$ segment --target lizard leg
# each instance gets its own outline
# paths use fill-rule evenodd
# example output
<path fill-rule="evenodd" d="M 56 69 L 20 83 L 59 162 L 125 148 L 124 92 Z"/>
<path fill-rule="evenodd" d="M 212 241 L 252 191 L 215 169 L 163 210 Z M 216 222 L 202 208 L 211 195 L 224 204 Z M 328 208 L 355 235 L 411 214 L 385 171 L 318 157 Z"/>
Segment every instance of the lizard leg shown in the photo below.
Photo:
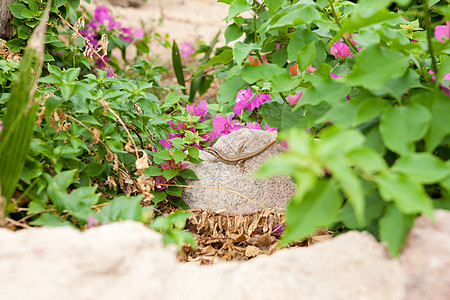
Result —
<path fill-rule="evenodd" d="M 237 164 L 240 168 L 241 173 L 245 173 L 245 171 L 244 160 L 239 160 Z"/>
<path fill-rule="evenodd" d="M 247 141 L 248 140 L 245 140 L 241 142 L 237 149 L 238 154 L 239 153 L 242 153 L 243 151 L 243 149 Z"/>

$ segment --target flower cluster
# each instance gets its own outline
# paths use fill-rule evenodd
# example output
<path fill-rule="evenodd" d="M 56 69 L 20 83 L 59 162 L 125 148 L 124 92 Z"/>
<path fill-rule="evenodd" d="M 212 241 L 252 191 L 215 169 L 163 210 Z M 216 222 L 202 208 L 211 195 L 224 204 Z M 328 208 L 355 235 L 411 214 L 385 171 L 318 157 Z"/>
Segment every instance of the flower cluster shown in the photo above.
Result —
<path fill-rule="evenodd" d="M 80 30 L 80 34 L 88 39 L 96 51 L 101 49 L 100 48 L 106 46 L 102 46 L 102 33 L 107 32 L 110 34 L 115 34 L 119 36 L 124 42 L 131 43 L 134 39 L 138 39 L 143 38 L 144 34 L 139 28 L 133 31 L 131 27 L 127 28 L 126 27 L 122 27 L 120 22 L 115 22 L 108 8 L 104 6 L 98 6 L 94 12 L 94 16 L 92 17 L 84 30 Z M 104 66 L 103 60 L 107 61 L 110 59 L 106 56 L 104 56 L 102 61 L 99 57 L 96 60 L 96 64 L 99 68 L 103 68 Z M 108 69 L 108 77 L 113 76 Z"/>
<path fill-rule="evenodd" d="M 256 108 L 259 108 L 261 104 L 267 101 L 271 100 L 269 94 L 253 94 L 250 87 L 246 88 L 248 89 L 243 89 L 238 91 L 235 101 L 237 101 L 233 110 L 233 113 L 237 115 L 241 114 L 244 108 L 248 110 L 249 111 L 251 111 Z"/>
<path fill-rule="evenodd" d="M 185 58 L 189 58 L 190 57 L 195 53 L 195 49 L 193 48 L 191 43 L 189 42 L 184 42 L 181 46 L 179 50 L 180 50 L 180 55 Z"/>
<path fill-rule="evenodd" d="M 133 31 L 131 27 L 127 28 L 125 27 L 121 27 L 121 23 L 114 20 L 108 8 L 104 6 L 99 6 L 95 9 L 94 16 L 90 20 L 85 29 L 80 31 L 80 34 L 88 38 L 94 47 L 98 47 L 99 41 L 97 38 L 99 36 L 99 32 L 104 31 L 113 31 L 117 32 L 122 40 L 126 42 L 132 42 L 134 38 L 143 38 L 143 32 L 139 29 Z"/>

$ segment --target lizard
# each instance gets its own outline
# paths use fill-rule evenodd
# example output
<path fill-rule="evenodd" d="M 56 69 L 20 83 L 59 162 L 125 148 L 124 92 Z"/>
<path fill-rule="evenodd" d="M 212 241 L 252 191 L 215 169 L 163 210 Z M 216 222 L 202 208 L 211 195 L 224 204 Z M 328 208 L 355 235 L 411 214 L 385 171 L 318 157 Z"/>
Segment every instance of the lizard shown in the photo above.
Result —
<path fill-rule="evenodd" d="M 239 164 L 239 165 L 244 161 L 254 157 L 257 156 L 263 152 L 276 142 L 276 140 L 274 140 L 262 148 L 252 152 L 245 153 L 231 154 L 227 154 L 220 150 L 212 147 L 207 147 L 202 150 L 216 157 L 216 159 L 217 159 L 226 164 Z"/>

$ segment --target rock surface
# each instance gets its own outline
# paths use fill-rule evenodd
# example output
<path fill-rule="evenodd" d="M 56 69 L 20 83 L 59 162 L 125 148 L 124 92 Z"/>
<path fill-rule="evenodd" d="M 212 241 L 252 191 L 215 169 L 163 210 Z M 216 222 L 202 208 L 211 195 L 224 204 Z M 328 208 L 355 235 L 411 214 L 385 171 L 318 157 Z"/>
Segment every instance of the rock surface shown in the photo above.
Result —
<path fill-rule="evenodd" d="M 201 157 L 205 161 L 197 165 L 188 166 L 198 175 L 199 180 L 189 180 L 188 184 L 193 186 L 216 187 L 225 188 L 240 193 L 256 202 L 261 206 L 251 202 L 240 196 L 227 191 L 214 189 L 191 188 L 183 190 L 182 198 L 190 208 L 209 209 L 216 211 L 224 209 L 231 213 L 249 213 L 259 211 L 265 208 L 284 210 L 287 202 L 295 193 L 296 186 L 289 177 L 279 176 L 268 179 L 256 179 L 248 176 L 258 169 L 266 159 L 274 155 L 279 154 L 285 150 L 281 145 L 274 144 L 261 154 L 244 162 L 243 167 L 225 164 L 219 161 L 215 162 L 213 156 L 201 150 Z M 240 145 L 243 145 L 242 153 L 255 151 L 262 148 L 272 141 L 276 139 L 276 133 L 252 129 L 241 129 L 219 138 L 214 147 L 229 154 L 236 154 Z"/>
<path fill-rule="evenodd" d="M 178 263 L 175 259 L 174 248 L 162 248 L 161 236 L 139 223 L 128 221 L 103 226 L 81 233 L 69 227 L 41 228 L 16 232 L 0 229 L 0 286 L 3 299 L 142 299 L 332 299 L 404 299 L 404 278 L 398 261 L 390 259 L 383 245 L 378 243 L 367 233 L 349 232 L 329 241 L 306 248 L 293 248 L 280 251 L 271 256 L 260 256 L 246 263 L 225 263 L 206 267 Z"/>
<path fill-rule="evenodd" d="M 435 210 L 436 223 L 424 216 L 421 216 L 416 219 L 415 224 L 409 234 L 399 260 L 408 279 L 407 286 L 407 299 L 413 300 L 418 299 L 450 299 L 450 212 L 443 210 Z"/>

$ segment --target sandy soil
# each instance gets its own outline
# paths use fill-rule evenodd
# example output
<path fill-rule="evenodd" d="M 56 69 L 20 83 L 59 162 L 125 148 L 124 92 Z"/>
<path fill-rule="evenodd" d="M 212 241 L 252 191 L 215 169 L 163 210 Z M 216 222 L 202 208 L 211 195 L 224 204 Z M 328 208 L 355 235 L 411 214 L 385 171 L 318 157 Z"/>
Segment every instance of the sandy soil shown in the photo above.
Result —
<path fill-rule="evenodd" d="M 222 3 L 218 3 L 214 0 L 150 0 L 138 8 L 128 7 L 123 7 L 112 5 L 108 0 L 91 0 L 91 4 L 86 6 L 92 12 L 98 5 L 104 5 L 109 8 L 118 21 L 122 22 L 123 26 L 136 28 L 144 28 L 160 34 L 163 36 L 168 34 L 170 43 L 174 38 L 180 46 L 184 41 L 191 42 L 197 40 L 201 40 L 208 44 L 221 29 L 222 34 L 227 25 L 224 19 L 227 15 L 229 6 Z M 151 45 L 151 57 L 158 56 L 161 61 L 165 61 L 170 60 L 171 52 L 154 41 Z M 224 45 L 223 33 L 220 37 L 219 47 Z"/>

